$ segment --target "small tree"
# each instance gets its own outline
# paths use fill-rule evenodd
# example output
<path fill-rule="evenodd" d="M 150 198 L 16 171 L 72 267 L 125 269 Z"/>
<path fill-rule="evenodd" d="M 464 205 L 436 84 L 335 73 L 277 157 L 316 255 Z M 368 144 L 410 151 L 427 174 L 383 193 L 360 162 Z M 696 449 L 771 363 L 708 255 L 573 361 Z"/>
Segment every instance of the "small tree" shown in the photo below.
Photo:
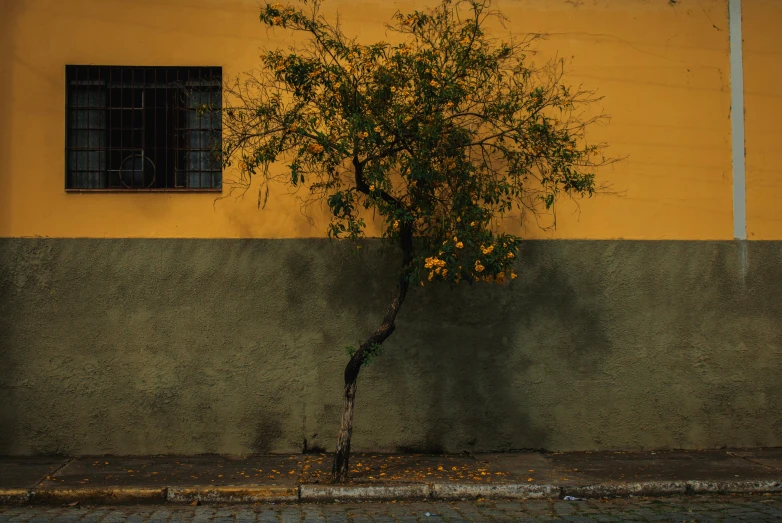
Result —
<path fill-rule="evenodd" d="M 268 197 L 268 180 L 282 176 L 284 182 L 306 190 L 310 200 L 326 200 L 331 214 L 328 237 L 357 239 L 364 234 L 366 209 L 377 214 L 382 237 L 402 248 L 398 284 L 381 324 L 350 356 L 344 372 L 344 402 L 333 467 L 333 480 L 347 480 L 355 395 L 359 371 L 395 330 L 395 319 L 412 283 L 442 282 L 455 285 L 480 281 L 503 283 L 517 277 L 513 269 L 521 238 L 498 231 L 499 217 L 510 211 L 530 212 L 551 211 L 558 196 L 581 197 L 595 194 L 594 167 L 607 162 L 600 151 L 603 145 L 586 145 L 584 129 L 604 116 L 585 118 L 579 109 L 596 100 L 591 92 L 570 88 L 562 82 L 563 61 L 536 66 L 526 57 L 536 36 L 498 41 L 485 33 L 488 19 L 504 20 L 501 14 L 490 10 L 490 0 L 443 0 L 434 8 L 409 14 L 397 13 L 388 30 L 398 33 L 398 43 L 360 44 L 318 13 L 322 0 L 302 0 L 298 7 L 266 4 L 259 19 L 268 26 L 306 33 L 308 42 L 300 49 L 269 51 L 262 55 L 262 69 L 241 75 L 227 89 L 224 111 L 223 165 L 239 164 L 238 186 L 246 190 L 254 177 L 260 175 L 267 191 L 259 193 L 259 207 Z M 285 175 L 271 175 L 270 164 L 287 160 Z"/>

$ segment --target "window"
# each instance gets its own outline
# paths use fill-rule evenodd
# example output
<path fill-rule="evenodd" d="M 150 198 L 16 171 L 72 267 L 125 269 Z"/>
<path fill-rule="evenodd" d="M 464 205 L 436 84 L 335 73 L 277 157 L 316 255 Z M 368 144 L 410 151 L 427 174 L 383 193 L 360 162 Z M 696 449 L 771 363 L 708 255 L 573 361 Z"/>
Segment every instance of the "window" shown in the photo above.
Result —
<path fill-rule="evenodd" d="M 67 98 L 66 190 L 159 190 L 220 191 L 222 183 L 220 154 L 221 148 L 221 67 L 152 67 L 66 66 Z"/>

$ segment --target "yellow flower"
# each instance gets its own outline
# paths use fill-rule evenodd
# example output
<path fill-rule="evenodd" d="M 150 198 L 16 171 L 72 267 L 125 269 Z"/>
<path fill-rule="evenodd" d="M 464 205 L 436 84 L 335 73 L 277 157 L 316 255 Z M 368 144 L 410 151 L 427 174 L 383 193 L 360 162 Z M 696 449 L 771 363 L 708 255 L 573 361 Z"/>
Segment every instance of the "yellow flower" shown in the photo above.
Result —
<path fill-rule="evenodd" d="M 441 273 L 443 277 L 446 277 L 448 272 L 448 269 L 442 269 L 442 273 Z"/>
<path fill-rule="evenodd" d="M 457 221 L 456 219 L 457 222 L 461 222 L 461 217 L 457 217 Z"/>
<path fill-rule="evenodd" d="M 375 127 L 374 130 L 376 133 L 380 133 L 381 132 L 381 128 L 379 125 Z"/>
<path fill-rule="evenodd" d="M 390 89 L 392 93 L 395 93 L 397 90 L 398 89 L 394 86 L 392 86 L 391 89 Z"/>
<path fill-rule="evenodd" d="M 434 272 L 430 272 L 428 276 L 428 280 L 431 281 L 432 281 L 432 280 L 434 276 Z"/>
<path fill-rule="evenodd" d="M 443 268 L 446 264 L 446 262 L 435 257 L 429 257 L 425 259 L 425 268 L 430 269 L 435 268 L 433 267 L 438 267 Z"/>
<path fill-rule="evenodd" d="M 511 271 L 510 275 L 511 279 L 513 279 L 517 278 L 517 274 L 515 272 Z"/>
<path fill-rule="evenodd" d="M 278 9 L 282 8 L 282 4 L 280 3 L 276 3 L 271 6 L 274 9 Z"/>
<path fill-rule="evenodd" d="M 273 20 L 274 25 L 281 25 L 282 23 L 282 18 L 278 16 L 276 17 L 274 17 Z"/>
<path fill-rule="evenodd" d="M 490 254 L 493 251 L 494 247 L 493 245 L 490 245 L 488 248 L 481 246 L 482 251 L 484 255 Z"/>
<path fill-rule="evenodd" d="M 474 227 L 476 224 L 475 220 L 474 222 L 473 220 L 470 224 L 471 227 Z"/>
<path fill-rule="evenodd" d="M 457 242 L 455 246 L 458 249 L 462 249 L 464 246 L 462 242 Z"/>
<path fill-rule="evenodd" d="M 431 86 L 436 88 L 440 87 L 440 84 L 435 80 L 431 80 L 430 83 Z"/>
<path fill-rule="evenodd" d="M 507 254 L 507 258 L 509 259 L 513 259 L 515 256 L 512 252 L 508 252 Z"/>
<path fill-rule="evenodd" d="M 323 152 L 324 148 L 322 145 L 315 143 L 311 144 L 307 147 L 308 152 L 315 154 L 319 154 L 319 153 Z"/>
<path fill-rule="evenodd" d="M 398 230 L 399 228 L 399 220 L 394 220 L 393 224 L 393 228 L 394 230 Z"/>
<path fill-rule="evenodd" d="M 475 268 L 474 266 L 476 272 L 482 272 L 486 269 L 485 268 L 481 263 L 479 260 L 476 260 L 475 264 Z"/>
<path fill-rule="evenodd" d="M 361 139 L 363 139 L 367 137 L 368 136 L 368 132 L 361 131 L 363 132 L 359 132 L 357 136 Z"/>
<path fill-rule="evenodd" d="M 445 104 L 446 109 L 447 108 L 449 109 L 454 106 L 453 102 L 450 101 Z"/>
<path fill-rule="evenodd" d="M 374 184 L 370 184 L 369 189 L 370 193 L 371 192 L 375 190 L 375 186 Z"/>
<path fill-rule="evenodd" d="M 437 267 L 435 270 L 436 275 L 437 274 L 440 274 L 442 270 L 442 268 L 441 267 Z"/>
<path fill-rule="evenodd" d="M 470 43 L 470 39 L 469 36 L 465 36 L 460 42 L 462 45 L 466 45 Z"/>
<path fill-rule="evenodd" d="M 505 282 L 505 274 L 504 272 L 500 272 L 497 276 L 496 279 L 497 283 L 501 284 Z"/>

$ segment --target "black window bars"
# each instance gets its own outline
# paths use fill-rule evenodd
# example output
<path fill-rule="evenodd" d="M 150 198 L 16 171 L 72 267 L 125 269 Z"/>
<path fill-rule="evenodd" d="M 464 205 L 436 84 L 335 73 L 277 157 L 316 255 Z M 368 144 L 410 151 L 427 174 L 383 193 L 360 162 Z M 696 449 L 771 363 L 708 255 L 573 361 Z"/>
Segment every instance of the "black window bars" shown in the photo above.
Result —
<path fill-rule="evenodd" d="M 221 100 L 222 72 L 220 67 L 133 67 L 68 65 L 66 69 L 67 140 L 66 145 L 66 190 L 87 191 L 147 191 L 151 190 L 220 191 L 222 184 L 221 161 Z"/>

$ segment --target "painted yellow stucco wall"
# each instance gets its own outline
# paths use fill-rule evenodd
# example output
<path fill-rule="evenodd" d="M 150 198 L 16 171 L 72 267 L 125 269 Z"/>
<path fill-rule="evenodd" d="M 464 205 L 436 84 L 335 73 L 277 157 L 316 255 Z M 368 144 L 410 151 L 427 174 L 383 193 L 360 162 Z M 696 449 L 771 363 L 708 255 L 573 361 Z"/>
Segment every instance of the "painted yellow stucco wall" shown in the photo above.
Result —
<path fill-rule="evenodd" d="M 745 92 L 745 121 L 747 232 L 749 239 L 782 240 L 782 27 L 782 0 L 743 0 L 743 37 Z"/>
<path fill-rule="evenodd" d="M 107 237 L 323 237 L 326 223 L 316 211 L 313 224 L 301 215 L 296 198 L 285 195 L 285 188 L 274 189 L 267 208 L 259 212 L 253 192 L 245 200 L 223 199 L 216 202 L 214 194 L 152 193 L 73 194 L 64 192 L 64 72 L 66 64 L 143 65 L 221 65 L 227 77 L 255 66 L 260 49 L 289 43 L 285 32 L 267 32 L 257 20 L 257 0 L 3 0 L 0 4 L 0 180 L 0 236 Z M 591 138 L 610 142 L 612 155 L 626 159 L 599 174 L 613 192 L 581 203 L 580 212 L 572 205 L 560 205 L 556 231 L 544 233 L 532 226 L 523 231 L 529 237 L 679 239 L 732 239 L 729 50 L 727 0 L 545 0 L 499 0 L 494 4 L 508 15 L 513 33 L 541 32 L 550 34 L 538 57 L 558 55 L 571 59 L 571 81 L 603 94 L 602 109 L 613 117 L 609 126 L 595 130 Z M 424 6 L 427 2 L 328 0 L 325 10 L 332 15 L 339 11 L 344 29 L 366 41 L 385 38 L 384 24 L 398 10 Z M 782 214 L 769 206 L 773 197 L 759 194 L 777 176 L 773 191 L 782 191 L 771 151 L 761 158 L 759 145 L 751 155 L 750 228 L 757 237 L 769 235 Z M 758 55 L 780 38 L 760 4 L 780 6 L 773 0 L 753 2 L 762 8 L 747 7 L 747 70 L 757 69 Z M 753 103 L 764 95 L 780 110 L 780 98 L 768 94 L 765 76 L 782 74 L 778 71 L 748 74 Z M 748 140 L 758 140 L 771 148 L 773 114 L 771 110 L 748 129 Z M 765 28 L 767 37 L 751 36 L 752 25 Z M 752 210 L 753 201 L 762 201 L 765 214 Z"/>

